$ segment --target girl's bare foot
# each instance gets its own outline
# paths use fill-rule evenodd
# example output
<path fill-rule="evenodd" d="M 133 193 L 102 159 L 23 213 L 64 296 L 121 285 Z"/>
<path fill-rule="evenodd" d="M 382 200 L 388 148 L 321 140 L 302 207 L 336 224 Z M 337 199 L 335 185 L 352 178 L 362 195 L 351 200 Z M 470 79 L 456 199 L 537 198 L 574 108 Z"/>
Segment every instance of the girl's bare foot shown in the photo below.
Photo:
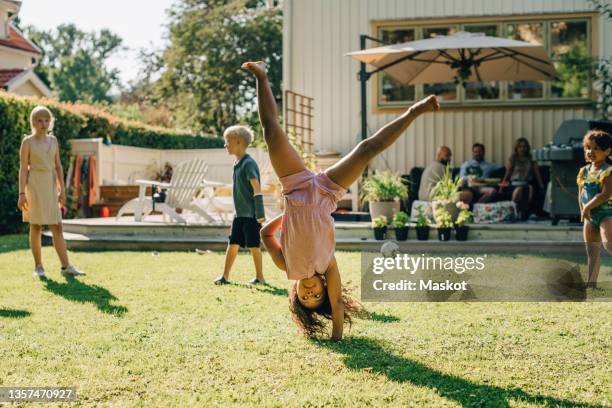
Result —
<path fill-rule="evenodd" d="M 241 68 L 245 70 L 249 71 L 255 75 L 258 79 L 261 78 L 265 78 L 266 76 L 266 64 L 262 61 L 258 61 L 256 62 L 246 62 L 242 64 Z"/>
<path fill-rule="evenodd" d="M 429 96 L 416 103 L 411 108 L 414 109 L 420 114 L 428 112 L 435 112 L 440 110 L 440 104 L 437 97 L 434 95 L 429 95 Z"/>

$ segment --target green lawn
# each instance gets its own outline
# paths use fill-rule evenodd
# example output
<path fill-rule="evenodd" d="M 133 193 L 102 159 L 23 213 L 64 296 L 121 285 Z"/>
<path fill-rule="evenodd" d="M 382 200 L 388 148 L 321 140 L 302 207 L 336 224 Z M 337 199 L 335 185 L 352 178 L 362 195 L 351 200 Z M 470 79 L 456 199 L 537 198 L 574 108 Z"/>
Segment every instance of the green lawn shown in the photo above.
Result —
<path fill-rule="evenodd" d="M 67 281 L 59 275 L 59 264 L 51 248 L 44 248 L 44 257 L 49 279 L 45 282 L 31 277 L 32 262 L 24 236 L 0 237 L 0 386 L 76 386 L 81 406 L 298 406 L 539 407 L 610 406 L 612 402 L 611 382 L 612 308 L 611 303 L 384 303 L 366 305 L 373 314 L 369 320 L 358 320 L 340 343 L 310 341 L 297 336 L 287 309 L 287 281 L 266 255 L 264 266 L 270 287 L 252 288 L 241 284 L 214 287 L 211 280 L 222 270 L 223 254 L 124 252 L 72 253 L 73 262 L 88 273 L 84 279 Z M 338 253 L 343 279 L 359 284 L 359 253 Z M 252 277 L 251 258 L 246 254 L 239 255 L 231 280 L 243 283 Z"/>

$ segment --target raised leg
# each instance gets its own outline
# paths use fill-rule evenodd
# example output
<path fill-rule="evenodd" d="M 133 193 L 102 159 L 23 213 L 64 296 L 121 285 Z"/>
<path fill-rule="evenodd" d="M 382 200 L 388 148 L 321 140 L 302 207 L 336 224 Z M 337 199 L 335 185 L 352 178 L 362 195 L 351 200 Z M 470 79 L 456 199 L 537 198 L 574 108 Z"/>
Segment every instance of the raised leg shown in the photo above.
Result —
<path fill-rule="evenodd" d="M 368 164 L 371 160 L 394 143 L 397 139 L 410 125 L 417 117 L 426 112 L 433 112 L 439 110 L 440 106 L 436 97 L 432 95 L 414 104 L 400 116 L 383 127 L 370 137 L 362 141 L 346 156 L 325 171 L 328 177 L 337 184 L 345 188 L 347 188 L 360 177 Z"/>
<path fill-rule="evenodd" d="M 305 169 L 303 161 L 297 152 L 289 142 L 278 121 L 278 115 L 275 100 L 267 76 L 264 62 L 247 62 L 242 65 L 242 68 L 252 73 L 257 78 L 257 91 L 259 118 L 263 128 L 264 136 L 268 149 L 272 166 L 278 178 L 297 173 Z"/>
<path fill-rule="evenodd" d="M 42 265 L 42 244 L 41 240 L 42 226 L 40 225 L 30 224 L 30 231 L 29 236 L 30 246 L 35 262 L 35 266 Z"/>

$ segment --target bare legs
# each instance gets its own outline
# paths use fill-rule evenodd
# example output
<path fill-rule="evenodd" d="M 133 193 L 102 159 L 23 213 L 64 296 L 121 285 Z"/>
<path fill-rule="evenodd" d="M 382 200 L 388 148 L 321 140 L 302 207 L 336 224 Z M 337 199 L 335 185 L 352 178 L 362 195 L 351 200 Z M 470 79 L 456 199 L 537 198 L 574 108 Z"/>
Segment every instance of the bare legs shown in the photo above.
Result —
<path fill-rule="evenodd" d="M 263 128 L 265 141 L 267 145 L 271 162 L 275 172 L 279 178 L 289 175 L 297 173 L 305 169 L 304 163 L 299 155 L 291 145 L 287 137 L 279 124 L 276 103 L 270 87 L 263 62 L 247 62 L 242 65 L 242 68 L 252 73 L 257 78 L 257 92 L 259 116 Z"/>
<path fill-rule="evenodd" d="M 594 287 L 596 286 L 601 263 L 601 251 L 602 243 L 604 249 L 608 255 L 612 255 L 612 219 L 605 219 L 598 229 L 588 221 L 584 221 L 584 229 L 583 231 L 587 255 L 588 261 L 588 275 L 587 286 Z"/>
<path fill-rule="evenodd" d="M 38 225 L 30 224 L 30 231 L 29 236 L 30 246 L 35 262 L 35 266 L 42 265 L 42 244 L 41 240 L 42 226 Z"/>
<path fill-rule="evenodd" d="M 434 112 L 440 109 L 439 103 L 436 97 L 432 95 L 418 102 L 393 121 L 384 126 L 373 135 L 362 141 L 346 156 L 325 171 L 329 178 L 337 184 L 345 188 L 347 188 L 360 177 L 368 164 L 371 160 L 394 143 L 397 139 L 410 125 L 417 117 L 426 112 Z"/>
<path fill-rule="evenodd" d="M 60 260 L 63 269 L 69 265 L 69 261 L 65 241 L 63 237 L 63 231 L 61 225 L 50 225 L 49 227 L 52 233 L 53 237 L 53 244 Z"/>
<path fill-rule="evenodd" d="M 225 280 L 229 280 L 229 274 L 239 251 L 240 246 L 236 244 L 230 244 L 227 249 L 226 254 L 223 276 Z M 261 251 L 259 247 L 248 248 L 252 255 L 256 271 L 256 278 L 263 283 L 264 279 L 263 275 L 262 256 Z"/>
<path fill-rule="evenodd" d="M 259 247 L 254 247 L 256 248 L 249 248 L 250 251 L 252 255 L 256 271 L 256 277 L 259 281 L 263 282 L 264 281 L 263 272 L 262 259 L 262 255 L 261 251 Z"/>
<path fill-rule="evenodd" d="M 51 230 L 53 237 L 53 244 L 61 263 L 62 268 L 69 266 L 69 260 L 65 241 L 63 237 L 62 225 L 49 225 L 49 229 Z M 42 265 L 42 241 L 41 243 L 42 226 L 31 224 L 29 237 L 31 250 L 33 255 L 36 266 Z"/>

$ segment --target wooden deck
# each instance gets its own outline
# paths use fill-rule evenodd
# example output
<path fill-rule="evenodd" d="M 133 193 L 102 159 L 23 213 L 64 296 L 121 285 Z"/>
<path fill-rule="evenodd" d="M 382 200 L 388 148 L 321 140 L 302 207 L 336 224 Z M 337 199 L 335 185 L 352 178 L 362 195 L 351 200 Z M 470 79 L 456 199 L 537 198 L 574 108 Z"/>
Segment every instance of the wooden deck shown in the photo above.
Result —
<path fill-rule="evenodd" d="M 217 224 L 204 224 L 195 220 L 186 224 L 165 223 L 160 216 L 150 216 L 143 222 L 135 222 L 132 216 L 117 218 L 98 218 L 71 220 L 64 221 L 64 231 L 69 250 L 171 250 L 176 251 L 200 249 L 205 250 L 225 250 L 229 233 L 229 225 L 223 225 L 219 219 Z M 411 228 L 407 241 L 399 242 L 400 249 L 419 252 L 476 253 L 486 252 L 495 253 L 529 253 L 533 251 L 551 253 L 583 252 L 582 239 L 582 227 L 578 225 L 561 225 L 553 226 L 548 223 L 524 223 L 485 225 L 471 225 L 468 241 L 463 242 L 455 241 L 454 234 L 449 242 L 438 242 L 436 228 L 431 228 L 429 241 L 417 241 L 415 231 Z M 382 243 L 373 239 L 373 232 L 368 222 L 336 222 L 336 238 L 338 250 L 364 250 L 379 249 Z M 388 234 L 388 240 L 395 240 L 392 228 Z M 46 233 L 45 242 L 50 243 L 50 236 Z"/>

